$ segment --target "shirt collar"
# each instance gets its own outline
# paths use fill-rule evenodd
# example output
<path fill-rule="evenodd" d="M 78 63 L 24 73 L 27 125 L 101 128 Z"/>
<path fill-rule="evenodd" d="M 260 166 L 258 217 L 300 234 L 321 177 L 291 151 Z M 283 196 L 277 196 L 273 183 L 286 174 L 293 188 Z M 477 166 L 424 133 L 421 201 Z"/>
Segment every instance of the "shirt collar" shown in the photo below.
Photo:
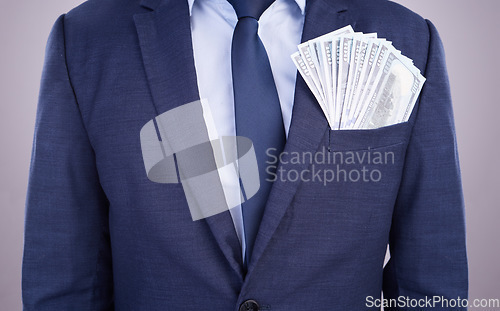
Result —
<path fill-rule="evenodd" d="M 306 0 L 294 0 L 296 4 L 297 4 L 301 11 L 302 15 L 306 14 L 305 13 Z M 189 13 L 191 17 L 193 5 L 196 0 L 188 0 L 189 9 Z"/>

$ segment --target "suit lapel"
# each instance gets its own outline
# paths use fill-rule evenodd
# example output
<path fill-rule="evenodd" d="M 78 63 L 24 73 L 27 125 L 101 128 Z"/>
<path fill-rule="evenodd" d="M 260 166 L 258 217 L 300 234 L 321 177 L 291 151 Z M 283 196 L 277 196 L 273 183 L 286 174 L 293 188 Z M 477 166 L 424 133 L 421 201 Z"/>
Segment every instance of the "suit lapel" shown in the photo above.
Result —
<path fill-rule="evenodd" d="M 172 0 L 166 1 L 160 6 L 154 5 L 161 1 L 146 0 L 143 5 L 155 10 L 150 12 L 136 15 L 134 17 L 144 64 L 155 107 L 159 114 L 176 107 L 199 99 L 193 53 L 191 41 L 191 35 L 189 13 L 186 1 L 176 1 Z"/>
<path fill-rule="evenodd" d="M 286 172 L 291 169 L 300 171 L 306 169 L 310 166 L 306 163 L 298 165 L 284 164 L 289 162 L 291 152 L 312 152 L 316 151 L 321 140 L 328 131 L 328 123 L 317 102 L 300 75 L 297 75 L 294 103 L 291 125 L 282 161 L 278 166 Z M 256 241 L 248 273 L 252 272 L 284 215 L 287 209 L 291 204 L 294 196 L 300 184 L 300 180 L 296 181 L 283 181 L 278 178 L 274 183 L 269 197 Z M 354 27 L 354 21 L 350 20 L 346 0 L 327 1 L 323 0 L 307 1 L 304 27 L 301 41 L 304 42 L 350 24 Z"/>
<path fill-rule="evenodd" d="M 200 99 L 199 95 L 192 46 L 189 11 L 187 1 L 171 0 L 145 0 L 140 4 L 152 11 L 135 15 L 134 19 L 137 31 L 145 69 L 153 100 L 155 111 L 157 115 L 174 108 Z M 206 221 L 222 251 L 232 267 L 238 274 L 242 276 L 242 268 L 241 249 L 229 211 L 222 213 L 199 221 Z M 189 209 L 186 205 L 186 214 Z"/>

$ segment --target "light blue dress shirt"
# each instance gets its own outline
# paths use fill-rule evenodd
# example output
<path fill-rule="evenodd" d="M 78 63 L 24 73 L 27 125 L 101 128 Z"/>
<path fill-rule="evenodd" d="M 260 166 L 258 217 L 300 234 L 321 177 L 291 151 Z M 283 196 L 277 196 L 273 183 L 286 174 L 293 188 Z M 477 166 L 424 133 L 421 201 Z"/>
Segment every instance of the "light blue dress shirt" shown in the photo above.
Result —
<path fill-rule="evenodd" d="M 208 100 L 213 119 L 219 136 L 236 136 L 231 65 L 231 47 L 233 31 L 237 22 L 237 16 L 231 4 L 226 0 L 188 0 L 191 19 L 192 38 L 196 71 L 200 98 Z M 296 78 L 296 68 L 291 60 L 290 55 L 297 50 L 297 46 L 300 42 L 304 23 L 305 0 L 276 0 L 263 14 L 259 21 L 259 35 L 267 51 L 276 85 L 281 107 L 286 134 L 288 135 L 291 119 Z M 245 259 L 244 229 L 241 211 L 241 205 L 230 210 L 237 234 L 242 246 L 242 254 Z"/>

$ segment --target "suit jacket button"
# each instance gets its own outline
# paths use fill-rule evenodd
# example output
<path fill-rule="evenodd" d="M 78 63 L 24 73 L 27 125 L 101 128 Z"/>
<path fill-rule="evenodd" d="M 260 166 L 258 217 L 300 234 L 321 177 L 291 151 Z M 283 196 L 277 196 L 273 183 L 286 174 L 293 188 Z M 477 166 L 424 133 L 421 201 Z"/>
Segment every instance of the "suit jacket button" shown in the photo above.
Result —
<path fill-rule="evenodd" d="M 244 301 L 240 306 L 239 311 L 259 311 L 260 309 L 259 304 L 254 300 L 249 299 L 249 300 Z"/>

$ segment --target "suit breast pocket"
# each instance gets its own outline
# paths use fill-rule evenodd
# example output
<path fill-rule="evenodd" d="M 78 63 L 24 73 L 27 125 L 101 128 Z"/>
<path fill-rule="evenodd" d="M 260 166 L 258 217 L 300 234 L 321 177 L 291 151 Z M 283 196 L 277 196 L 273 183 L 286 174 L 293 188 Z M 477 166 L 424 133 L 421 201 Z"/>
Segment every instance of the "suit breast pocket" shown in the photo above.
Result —
<path fill-rule="evenodd" d="M 328 188 L 333 187 L 338 190 L 342 190 L 347 195 L 366 191 L 371 192 L 377 192 L 382 196 L 390 190 L 396 190 L 399 184 L 404 164 L 405 155 L 411 129 L 410 124 L 406 122 L 376 129 L 362 130 L 329 130 L 328 138 L 323 141 L 327 145 L 326 160 L 315 167 L 323 170 L 323 183 L 325 187 L 325 193 L 328 197 Z"/>
<path fill-rule="evenodd" d="M 383 128 L 360 130 L 329 130 L 328 143 L 330 151 L 346 151 L 369 150 L 384 148 L 407 143 L 410 131 L 410 126 L 408 122 L 404 122 L 398 124 L 382 127 Z"/>
<path fill-rule="evenodd" d="M 330 130 L 323 140 L 323 144 L 309 169 L 308 180 L 304 179 L 299 194 L 299 200 L 303 200 L 313 203 L 317 206 L 329 209 L 334 206 L 338 209 L 354 209 L 350 211 L 370 210 L 377 207 L 381 208 L 391 206 L 396 198 L 404 167 L 404 161 L 411 128 L 407 122 L 381 128 L 366 130 Z"/>
<path fill-rule="evenodd" d="M 326 133 L 319 151 L 319 155 L 309 167 L 309 173 L 303 180 L 298 192 L 295 196 L 295 207 L 292 211 L 294 216 L 298 219 L 306 219 L 312 215 L 317 223 L 323 223 L 330 228 L 334 227 L 340 230 L 352 233 L 359 232 L 364 234 L 381 235 L 385 234 L 386 224 L 390 223 L 393 208 L 398 192 L 404 168 L 405 155 L 411 129 L 407 122 L 372 130 L 337 130 Z"/>

